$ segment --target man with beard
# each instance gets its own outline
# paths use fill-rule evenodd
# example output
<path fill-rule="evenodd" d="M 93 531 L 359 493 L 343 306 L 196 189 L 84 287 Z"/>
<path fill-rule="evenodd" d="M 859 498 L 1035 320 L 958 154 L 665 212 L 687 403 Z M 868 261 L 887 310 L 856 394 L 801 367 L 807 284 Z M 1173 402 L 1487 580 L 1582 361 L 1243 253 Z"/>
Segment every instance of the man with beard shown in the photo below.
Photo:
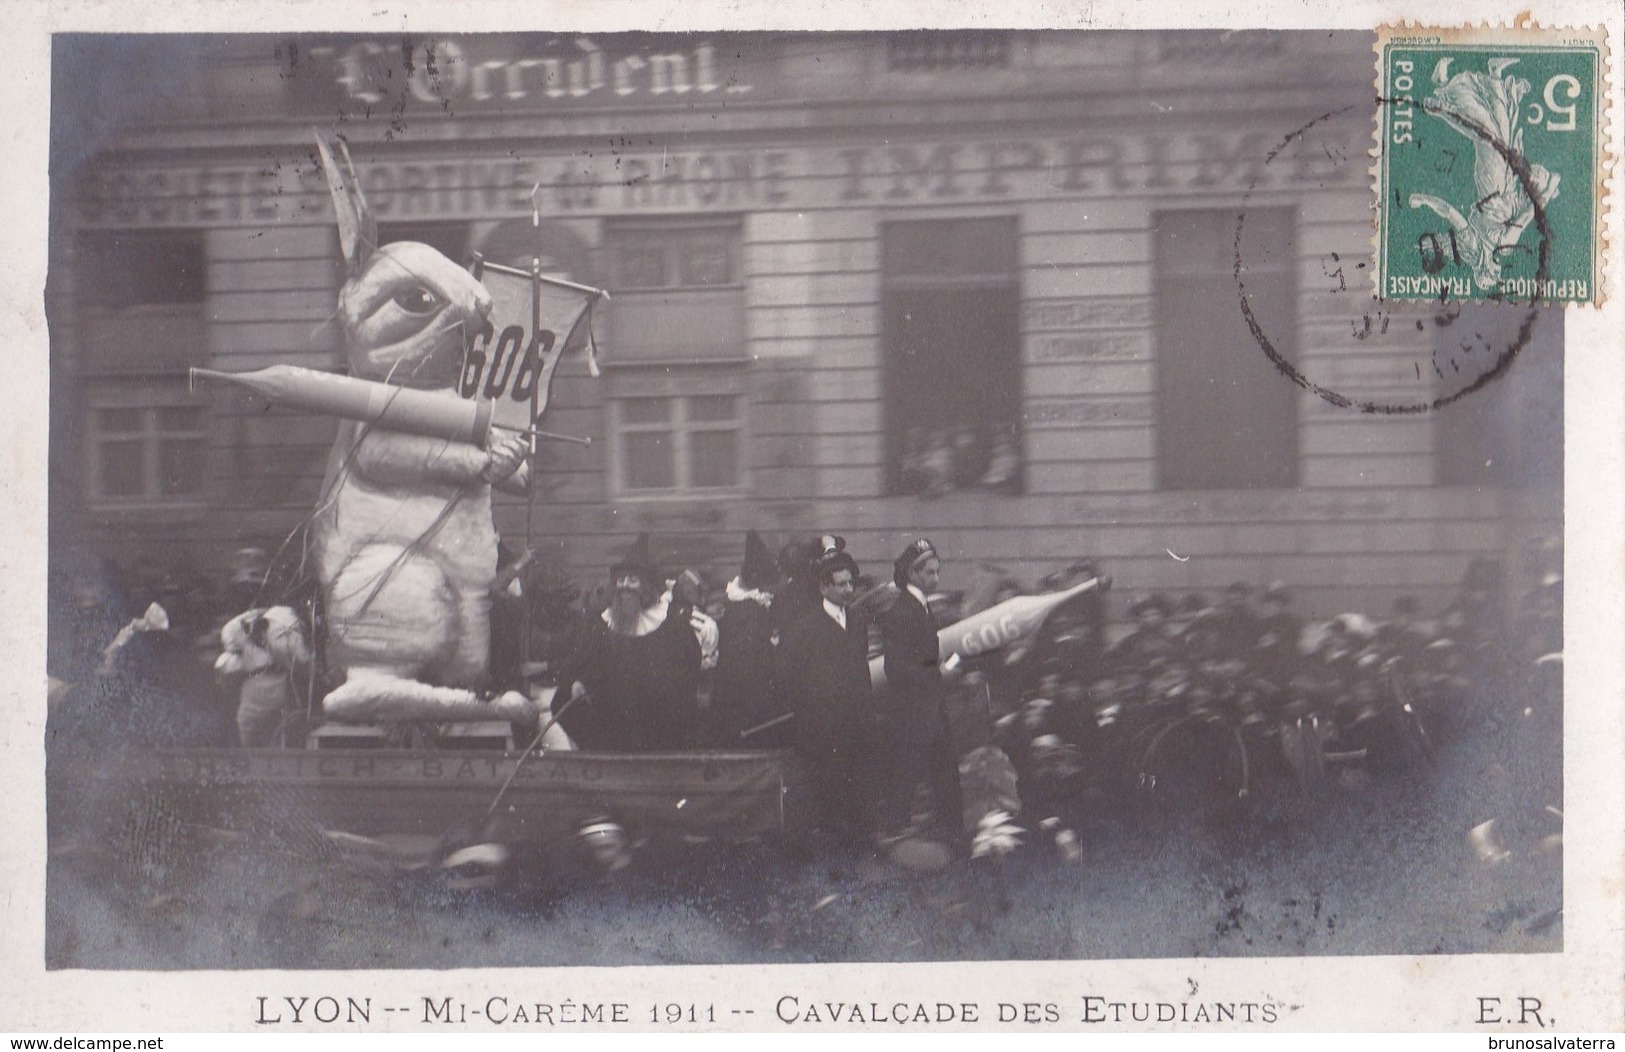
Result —
<path fill-rule="evenodd" d="M 556 705 L 560 723 L 580 748 L 618 751 L 655 751 L 691 748 L 697 743 L 699 720 L 697 696 L 701 662 L 700 647 L 680 598 L 664 598 L 659 587 L 663 580 L 650 555 L 648 534 L 640 534 L 630 552 L 610 570 L 612 592 L 609 607 L 591 622 L 573 680 L 569 712 Z"/>
<path fill-rule="evenodd" d="M 794 743 L 807 768 L 817 826 L 849 849 L 862 849 L 869 832 L 869 809 L 865 785 L 865 759 L 872 748 L 865 726 L 873 703 L 867 651 L 867 625 L 860 611 L 850 608 L 859 571 L 855 560 L 843 550 L 832 547 L 817 561 L 820 602 L 783 629 L 776 668 L 783 704 L 795 714 Z"/>

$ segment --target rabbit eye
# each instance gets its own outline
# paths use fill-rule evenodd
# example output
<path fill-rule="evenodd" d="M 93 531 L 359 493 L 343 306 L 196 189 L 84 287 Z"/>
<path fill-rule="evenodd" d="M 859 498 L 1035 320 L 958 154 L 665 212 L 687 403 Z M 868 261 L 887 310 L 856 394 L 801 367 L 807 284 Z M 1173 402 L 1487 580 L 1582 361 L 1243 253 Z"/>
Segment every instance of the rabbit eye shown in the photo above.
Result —
<path fill-rule="evenodd" d="M 441 300 L 431 291 L 420 286 L 400 291 L 392 299 L 401 308 L 410 314 L 421 315 L 430 313 L 439 306 Z"/>

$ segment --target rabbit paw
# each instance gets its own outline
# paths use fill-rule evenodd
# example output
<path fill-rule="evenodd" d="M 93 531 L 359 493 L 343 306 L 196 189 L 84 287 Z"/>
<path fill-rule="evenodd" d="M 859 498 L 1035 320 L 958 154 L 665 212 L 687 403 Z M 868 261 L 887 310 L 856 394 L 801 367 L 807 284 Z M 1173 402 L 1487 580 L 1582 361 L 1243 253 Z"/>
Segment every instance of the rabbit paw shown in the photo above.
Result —
<path fill-rule="evenodd" d="M 529 450 L 528 440 L 522 435 L 507 435 L 496 440 L 487 454 L 487 461 L 480 473 L 482 478 L 490 484 L 507 479 L 515 473 L 524 462 Z"/>

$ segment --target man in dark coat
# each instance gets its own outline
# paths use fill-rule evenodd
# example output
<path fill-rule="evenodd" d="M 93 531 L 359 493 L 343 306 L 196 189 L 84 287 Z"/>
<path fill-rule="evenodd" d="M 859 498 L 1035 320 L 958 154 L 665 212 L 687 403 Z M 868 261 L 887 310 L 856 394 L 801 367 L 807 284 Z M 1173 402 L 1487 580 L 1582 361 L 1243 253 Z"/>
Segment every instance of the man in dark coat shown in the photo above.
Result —
<path fill-rule="evenodd" d="M 747 533 L 745 554 L 739 575 L 727 584 L 725 609 L 719 620 L 718 660 L 713 679 L 713 741 L 722 748 L 777 748 L 789 745 L 793 734 L 792 720 L 776 721 L 786 714 L 776 695 L 773 673 L 775 624 L 773 616 L 780 580 L 778 568 L 761 537 L 753 530 Z"/>
<path fill-rule="evenodd" d="M 1169 598 L 1159 592 L 1135 601 L 1128 612 L 1136 624 L 1135 629 L 1112 647 L 1106 657 L 1107 664 L 1114 674 L 1149 674 L 1151 670 L 1176 659 L 1180 650 L 1179 643 L 1169 630 L 1169 617 L 1173 609 Z"/>
<path fill-rule="evenodd" d="M 930 788 L 933 814 L 940 833 L 952 847 L 964 847 L 963 808 L 958 776 L 958 760 L 944 706 L 937 626 L 928 606 L 928 596 L 938 585 L 940 562 L 931 542 L 922 538 L 910 544 L 894 562 L 894 580 L 901 594 L 879 619 L 884 641 L 884 666 L 888 688 L 880 713 L 879 748 L 885 781 L 881 798 L 883 835 L 901 836 L 910 824 L 915 790 L 923 780 Z"/>
<path fill-rule="evenodd" d="M 689 611 L 676 596 L 662 602 L 661 577 L 653 563 L 646 534 L 639 536 L 631 552 L 610 570 L 613 592 L 610 607 L 591 623 L 573 674 L 574 694 L 587 696 L 573 700 L 570 711 L 560 715 L 560 723 L 581 748 L 621 751 L 652 751 L 689 749 L 697 745 L 699 730 L 698 688 L 701 662 L 700 647 L 689 621 Z"/>
<path fill-rule="evenodd" d="M 870 831 L 870 809 L 865 788 L 865 760 L 870 748 L 866 725 L 873 702 L 867 652 L 868 627 L 860 612 L 850 608 L 858 572 L 857 563 L 843 550 L 830 549 L 819 561 L 820 604 L 783 628 L 778 652 L 777 678 L 784 706 L 795 713 L 794 746 L 807 765 L 817 824 L 849 847 L 862 848 Z"/>
<path fill-rule="evenodd" d="M 1283 582 L 1272 582 L 1263 595 L 1263 613 L 1258 622 L 1258 641 L 1251 664 L 1255 672 L 1278 688 L 1284 689 L 1294 678 L 1300 658 L 1299 644 L 1303 631 L 1303 619 L 1292 611 L 1290 594 Z"/>
<path fill-rule="evenodd" d="M 1220 657 L 1227 661 L 1250 662 L 1257 647 L 1261 631 L 1259 617 L 1251 605 L 1252 587 L 1244 581 L 1236 581 L 1225 587 L 1222 600 L 1217 610 L 1217 628 L 1220 635 Z"/>

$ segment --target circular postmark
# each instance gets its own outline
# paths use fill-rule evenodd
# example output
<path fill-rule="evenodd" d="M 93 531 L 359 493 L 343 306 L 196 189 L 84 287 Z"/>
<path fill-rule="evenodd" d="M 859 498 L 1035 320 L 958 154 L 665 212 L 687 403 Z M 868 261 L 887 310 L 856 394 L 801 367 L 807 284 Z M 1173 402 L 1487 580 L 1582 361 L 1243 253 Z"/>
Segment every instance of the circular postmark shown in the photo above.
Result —
<path fill-rule="evenodd" d="M 1535 291 L 1526 300 L 1496 293 L 1476 301 L 1451 296 L 1446 284 L 1432 300 L 1385 299 L 1369 287 L 1375 278 L 1370 259 L 1328 249 L 1319 254 L 1319 273 L 1298 296 L 1302 312 L 1296 333 L 1272 332 L 1270 321 L 1253 301 L 1258 288 L 1250 258 L 1259 251 L 1249 243 L 1247 218 L 1267 181 L 1271 165 L 1286 156 L 1325 155 L 1335 166 L 1328 176 L 1348 176 L 1335 168 L 1356 169 L 1367 203 L 1370 198 L 1366 152 L 1348 150 L 1335 130 L 1358 106 L 1324 113 L 1289 133 L 1273 147 L 1243 196 L 1234 231 L 1234 274 L 1244 323 L 1277 372 L 1334 407 L 1366 414 L 1413 415 L 1437 410 L 1465 398 L 1503 376 L 1531 341 L 1544 307 Z M 1502 246 L 1497 250 L 1533 252 L 1537 268 L 1531 290 L 1544 286 L 1552 251 L 1551 230 L 1528 159 L 1468 114 L 1452 113 L 1453 122 L 1500 157 L 1533 208 L 1531 223 L 1539 237 L 1534 247 Z M 1418 240 L 1422 268 L 1431 272 L 1442 268 L 1455 250 L 1454 236 L 1446 229 Z M 1377 97 L 1378 106 L 1419 105 L 1410 99 Z M 1292 355 L 1288 336 L 1302 339 L 1301 353 Z"/>

